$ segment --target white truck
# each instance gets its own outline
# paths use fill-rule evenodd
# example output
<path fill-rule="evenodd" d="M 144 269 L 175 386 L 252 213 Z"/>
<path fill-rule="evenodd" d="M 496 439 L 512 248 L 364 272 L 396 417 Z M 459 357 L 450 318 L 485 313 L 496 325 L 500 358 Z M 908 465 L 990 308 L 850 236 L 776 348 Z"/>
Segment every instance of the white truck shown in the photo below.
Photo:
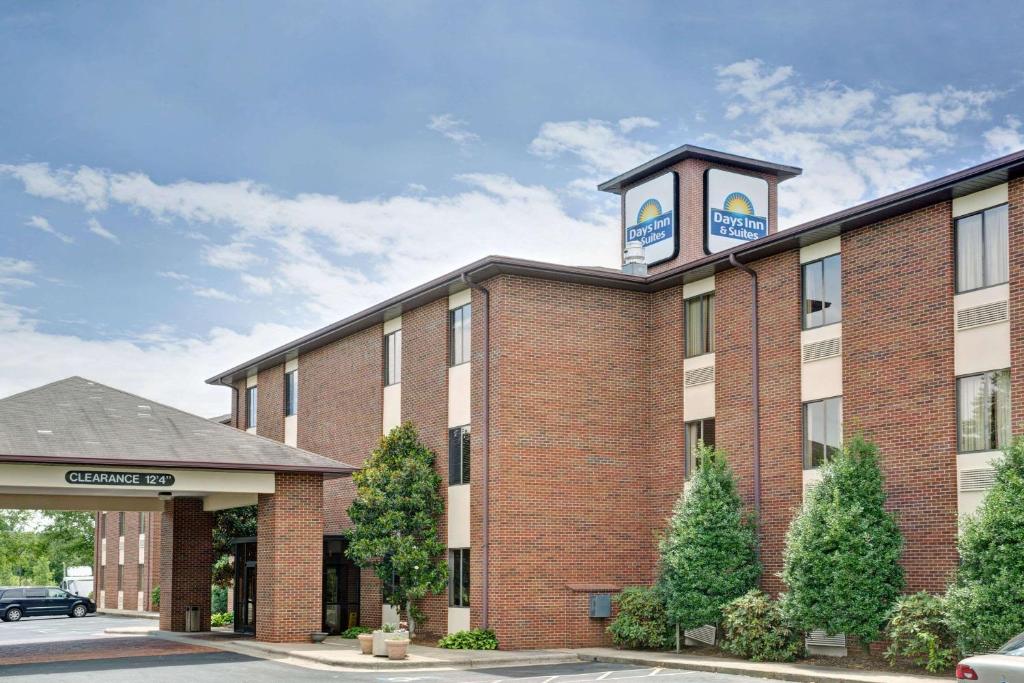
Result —
<path fill-rule="evenodd" d="M 64 577 L 61 582 L 60 587 L 72 594 L 87 597 L 91 597 L 94 587 L 94 580 L 92 567 L 88 566 L 72 566 L 65 568 Z"/>

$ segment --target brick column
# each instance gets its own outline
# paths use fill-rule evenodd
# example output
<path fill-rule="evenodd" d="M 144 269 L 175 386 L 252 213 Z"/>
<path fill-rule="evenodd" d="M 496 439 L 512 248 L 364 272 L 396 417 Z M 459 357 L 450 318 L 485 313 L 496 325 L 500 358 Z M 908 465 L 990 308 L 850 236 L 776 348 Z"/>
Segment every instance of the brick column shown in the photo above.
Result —
<path fill-rule="evenodd" d="M 161 524 L 160 579 L 160 629 L 170 631 L 185 631 L 185 607 L 194 605 L 200 607 L 200 630 L 210 631 L 210 617 L 213 552 L 212 543 L 212 513 L 203 511 L 202 500 L 198 498 L 174 498 L 166 502 Z"/>
<path fill-rule="evenodd" d="M 259 494 L 258 502 L 256 640 L 272 642 L 308 642 L 310 634 L 322 630 L 323 476 L 317 473 L 276 473 L 274 494 Z"/>

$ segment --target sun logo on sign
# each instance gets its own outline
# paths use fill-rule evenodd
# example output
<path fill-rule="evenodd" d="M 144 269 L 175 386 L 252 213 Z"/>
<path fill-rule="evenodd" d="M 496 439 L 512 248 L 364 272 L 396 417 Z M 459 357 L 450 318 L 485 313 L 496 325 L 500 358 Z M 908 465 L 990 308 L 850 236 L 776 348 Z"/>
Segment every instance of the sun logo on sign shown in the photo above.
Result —
<path fill-rule="evenodd" d="M 647 200 L 642 204 L 638 213 L 637 222 L 639 224 L 654 218 L 656 218 L 661 215 L 662 211 L 660 203 L 655 199 L 652 198 Z"/>
<path fill-rule="evenodd" d="M 754 208 L 752 202 L 745 194 L 738 192 L 733 192 L 726 197 L 724 202 L 723 209 L 731 213 L 747 215 L 754 215 Z"/>

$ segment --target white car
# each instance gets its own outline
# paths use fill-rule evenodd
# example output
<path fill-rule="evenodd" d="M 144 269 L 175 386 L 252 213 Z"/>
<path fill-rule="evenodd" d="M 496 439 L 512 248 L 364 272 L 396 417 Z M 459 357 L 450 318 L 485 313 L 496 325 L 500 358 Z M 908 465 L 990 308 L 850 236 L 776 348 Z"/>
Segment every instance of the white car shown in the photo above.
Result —
<path fill-rule="evenodd" d="M 956 666 L 956 680 L 978 681 L 982 683 L 1024 683 L 1024 632 L 1011 639 L 993 654 L 977 655 L 963 660 Z"/>

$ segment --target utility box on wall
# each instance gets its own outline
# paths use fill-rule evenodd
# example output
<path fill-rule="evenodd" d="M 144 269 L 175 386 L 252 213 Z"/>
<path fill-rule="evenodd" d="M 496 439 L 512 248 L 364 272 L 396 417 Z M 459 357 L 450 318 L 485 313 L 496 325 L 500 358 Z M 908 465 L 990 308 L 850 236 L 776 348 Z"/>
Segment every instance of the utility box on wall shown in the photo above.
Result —
<path fill-rule="evenodd" d="M 589 598 L 589 616 L 592 618 L 609 618 L 611 615 L 611 596 L 608 594 L 592 594 Z"/>

